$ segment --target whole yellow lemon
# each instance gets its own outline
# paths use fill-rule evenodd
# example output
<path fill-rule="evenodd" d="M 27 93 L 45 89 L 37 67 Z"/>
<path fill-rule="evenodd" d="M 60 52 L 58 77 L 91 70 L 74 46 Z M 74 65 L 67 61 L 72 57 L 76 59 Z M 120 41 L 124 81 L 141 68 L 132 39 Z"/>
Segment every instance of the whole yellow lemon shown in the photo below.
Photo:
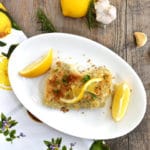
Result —
<path fill-rule="evenodd" d="M 2 12 L 0 12 L 0 38 L 1 38 L 5 36 L 10 33 L 11 33 L 11 29 L 12 27 L 11 22 L 7 15 L 6 15 Z"/>
<path fill-rule="evenodd" d="M 61 0 L 61 6 L 63 15 L 66 16 L 75 18 L 79 18 L 85 16 L 87 12 L 90 1 L 91 0 Z"/>

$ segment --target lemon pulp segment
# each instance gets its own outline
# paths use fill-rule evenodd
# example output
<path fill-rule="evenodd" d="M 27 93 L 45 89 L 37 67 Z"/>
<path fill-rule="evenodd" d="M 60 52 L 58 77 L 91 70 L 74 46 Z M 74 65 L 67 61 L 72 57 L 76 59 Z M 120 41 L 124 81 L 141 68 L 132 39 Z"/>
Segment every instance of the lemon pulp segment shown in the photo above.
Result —
<path fill-rule="evenodd" d="M 50 50 L 49 50 L 48 54 L 44 56 L 39 59 L 28 65 L 22 70 L 19 72 L 20 75 L 26 77 L 30 77 L 28 78 L 32 77 L 36 77 L 45 73 L 50 68 L 52 63 L 53 53 L 52 49 Z"/>
<path fill-rule="evenodd" d="M 60 98 L 60 102 L 61 101 L 65 103 L 71 104 L 75 103 L 79 101 L 83 98 L 84 93 L 87 89 L 89 85 L 90 86 L 92 83 L 97 82 L 103 81 L 102 80 L 102 78 L 94 78 L 88 81 L 83 85 L 79 94 L 79 95 L 71 99 L 68 99 Z"/>
<path fill-rule="evenodd" d="M 118 85 L 117 84 L 115 91 L 113 100 L 112 105 L 112 116 L 115 121 L 120 121 L 124 116 L 126 112 L 128 106 L 130 95 L 130 89 L 127 83 L 122 83 Z"/>

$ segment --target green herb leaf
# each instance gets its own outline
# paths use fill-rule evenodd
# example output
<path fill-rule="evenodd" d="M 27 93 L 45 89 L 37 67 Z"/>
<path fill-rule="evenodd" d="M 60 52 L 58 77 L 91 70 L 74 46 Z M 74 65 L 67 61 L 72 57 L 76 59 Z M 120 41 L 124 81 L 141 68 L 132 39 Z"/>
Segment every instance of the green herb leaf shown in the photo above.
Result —
<path fill-rule="evenodd" d="M 1 119 L 2 121 L 6 120 L 6 116 L 2 113 L 1 114 Z"/>
<path fill-rule="evenodd" d="M 3 47 L 7 45 L 7 44 L 1 41 L 0 42 L 0 47 Z"/>
<path fill-rule="evenodd" d="M 57 138 L 56 141 L 56 145 L 57 143 L 59 147 L 60 146 L 62 141 L 62 138 Z"/>
<path fill-rule="evenodd" d="M 44 32 L 56 32 L 56 28 L 54 27 L 52 23 L 47 17 L 43 11 L 44 10 L 38 9 L 37 14 L 38 22 L 41 23 L 41 30 Z"/>
<path fill-rule="evenodd" d="M 11 45 L 9 49 L 7 54 L 3 52 L 2 51 L 2 55 L 7 56 L 5 57 L 9 58 L 14 50 L 18 45 L 19 44 L 14 44 L 12 45 Z"/>
<path fill-rule="evenodd" d="M 90 80 L 91 76 L 90 78 L 90 75 L 85 75 L 82 80 L 85 84 L 88 80 Z"/>
<path fill-rule="evenodd" d="M 12 132 L 11 130 L 9 134 L 11 138 L 16 138 L 15 133 L 16 135 L 16 130 L 12 130 Z"/>
<path fill-rule="evenodd" d="M 50 141 L 44 140 L 46 141 L 43 141 L 46 146 L 47 146 L 47 150 L 51 150 L 53 147 L 53 149 L 58 150 L 67 150 L 67 147 L 66 145 L 61 146 L 62 138 L 55 138 L 57 139 L 52 138 Z M 72 147 L 69 149 L 68 150 L 73 150 Z M 50 148 L 51 146 L 52 148 Z"/>
<path fill-rule="evenodd" d="M 68 82 L 68 76 L 66 75 L 64 75 L 62 79 L 62 82 L 65 84 L 69 83 Z"/>
<path fill-rule="evenodd" d="M 5 130 L 7 131 L 4 131 L 4 135 L 7 136 L 9 134 L 9 130 Z"/>
<path fill-rule="evenodd" d="M 98 22 L 96 20 L 96 14 L 94 6 L 94 0 L 91 0 L 90 4 L 89 5 L 88 11 L 86 16 L 87 22 L 87 26 L 88 24 L 89 29 L 96 27 L 97 27 Z"/>
<path fill-rule="evenodd" d="M 2 128 L 2 120 L 0 123 L 0 128 Z"/>
<path fill-rule="evenodd" d="M 17 30 L 20 30 L 20 27 L 15 23 L 14 19 L 10 16 L 8 12 L 0 8 L 0 11 L 4 13 L 10 20 L 13 28 Z"/>
<path fill-rule="evenodd" d="M 11 128 L 17 124 L 18 123 L 14 120 L 11 120 L 11 117 L 7 117 L 2 113 L 1 112 L 0 123 L 0 133 L 4 135 L 6 137 L 6 141 L 12 142 L 14 139 L 22 137 L 19 135 L 20 136 L 16 136 L 16 130 L 10 130 Z"/>
<path fill-rule="evenodd" d="M 104 143 L 105 142 L 101 140 L 97 140 L 95 141 L 94 141 L 90 148 L 90 150 L 110 150 L 110 148 Z"/>
<path fill-rule="evenodd" d="M 18 122 L 17 122 L 14 120 L 10 120 L 9 123 L 11 127 L 15 126 Z"/>
<path fill-rule="evenodd" d="M 11 142 L 12 142 L 12 139 L 10 138 L 6 138 L 6 141 Z"/>
<path fill-rule="evenodd" d="M 62 148 L 62 150 L 67 150 L 67 147 L 64 145 Z"/>

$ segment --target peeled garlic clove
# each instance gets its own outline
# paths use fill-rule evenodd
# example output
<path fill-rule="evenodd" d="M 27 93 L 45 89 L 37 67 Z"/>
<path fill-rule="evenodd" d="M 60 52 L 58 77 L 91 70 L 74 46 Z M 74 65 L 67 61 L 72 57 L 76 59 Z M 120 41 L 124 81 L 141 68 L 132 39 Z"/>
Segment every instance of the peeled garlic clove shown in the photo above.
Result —
<path fill-rule="evenodd" d="M 141 32 L 134 32 L 134 34 L 136 41 L 137 47 L 141 47 L 145 45 L 147 41 L 147 35 L 145 33 Z"/>

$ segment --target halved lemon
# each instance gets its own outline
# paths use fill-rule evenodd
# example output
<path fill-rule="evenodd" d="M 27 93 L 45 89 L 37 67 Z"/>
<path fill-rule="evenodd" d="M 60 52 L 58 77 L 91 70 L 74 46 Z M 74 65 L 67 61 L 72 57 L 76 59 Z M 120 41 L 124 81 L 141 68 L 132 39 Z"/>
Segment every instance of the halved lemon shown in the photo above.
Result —
<path fill-rule="evenodd" d="M 75 98 L 69 99 L 60 98 L 60 102 L 61 101 L 68 104 L 73 104 L 78 102 L 83 98 L 84 94 L 84 93 L 90 85 L 96 82 L 98 82 L 102 81 L 102 78 L 95 78 L 91 79 L 84 84 L 81 89 L 79 94 L 78 95 L 78 96 L 73 97 Z"/>
<path fill-rule="evenodd" d="M 9 90 L 11 90 L 11 88 L 9 80 L 7 70 L 8 72 L 8 61 L 7 57 L 0 55 L 0 89 Z"/>
<path fill-rule="evenodd" d="M 119 83 L 121 84 L 117 85 L 114 93 L 114 96 L 112 104 L 112 116 L 115 121 L 120 121 L 124 116 L 127 110 L 128 104 L 129 104 L 130 94 L 130 89 L 128 84 L 124 82 L 125 83 Z"/>
<path fill-rule="evenodd" d="M 66 16 L 74 18 L 79 18 L 85 16 L 87 12 L 90 1 L 91 0 L 61 0 L 61 6 L 63 15 Z"/>
<path fill-rule="evenodd" d="M 51 66 L 52 62 L 53 54 L 52 48 L 51 50 L 49 50 L 48 54 L 47 54 L 44 56 L 38 59 L 32 63 L 28 65 L 22 70 L 19 72 L 20 75 L 24 77 L 28 77 L 30 78 L 39 76 L 43 74 L 48 71 L 48 70 Z"/>

